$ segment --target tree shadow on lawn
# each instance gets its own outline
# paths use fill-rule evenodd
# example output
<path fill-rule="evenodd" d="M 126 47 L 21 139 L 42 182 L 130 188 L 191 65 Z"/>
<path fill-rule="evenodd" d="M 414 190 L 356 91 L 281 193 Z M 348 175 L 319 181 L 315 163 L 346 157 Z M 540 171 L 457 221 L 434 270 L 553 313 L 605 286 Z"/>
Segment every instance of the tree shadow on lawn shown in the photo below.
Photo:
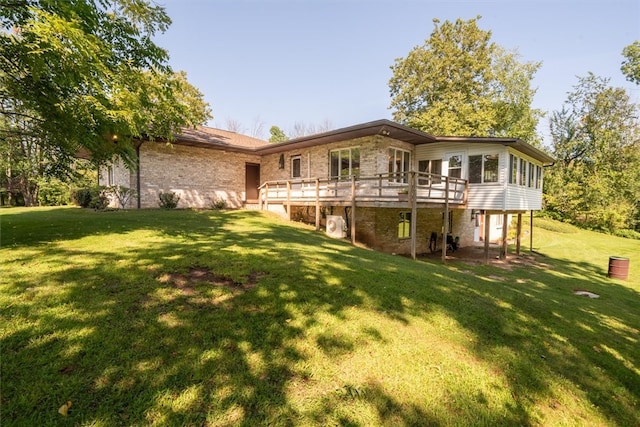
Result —
<path fill-rule="evenodd" d="M 358 418 L 347 410 L 362 404 L 374 411 L 380 424 L 416 425 L 451 423 L 451 418 L 495 425 L 533 425 L 544 421 L 535 405 L 546 402 L 552 412 L 570 403 L 557 400 L 557 385 L 585 393 L 574 397 L 587 400 L 599 414 L 615 423 L 637 425 L 640 383 L 637 372 L 638 292 L 603 278 L 600 269 L 588 264 L 562 264 L 562 269 L 524 268 L 505 271 L 494 268 L 431 265 L 359 249 L 308 230 L 258 220 L 251 233 L 241 233 L 239 221 L 252 221 L 254 213 L 215 214 L 187 213 L 187 220 L 123 223 L 124 232 L 152 226 L 173 239 L 143 248 L 123 249 L 122 262 L 114 262 L 112 251 L 88 251 L 92 265 L 73 265 L 44 277 L 18 278 L 7 288 L 16 295 L 33 294 L 10 305 L 5 315 L 22 319 L 13 331 L 3 335 L 3 420 L 20 424 L 57 424 L 61 419 L 55 410 L 68 399 L 74 402 L 68 421 L 77 423 L 181 425 L 185 424 L 288 425 L 316 421 L 358 426 Z M 463 387 L 449 391 L 450 400 L 437 409 L 405 402 L 380 382 L 372 379 L 352 394 L 347 382 L 324 396 L 310 413 L 300 411 L 290 395 L 291 384 L 314 386 L 308 345 L 313 342 L 335 364 L 361 344 L 340 331 L 310 336 L 308 331 L 331 315 L 348 323 L 352 307 L 365 307 L 404 325 L 442 310 L 476 338 L 466 347 L 506 379 L 513 399 L 497 410 Z M 192 267 L 208 268 L 217 279 L 190 282 L 190 293 L 162 276 L 173 272 L 187 274 Z M 49 246 L 41 250 L 61 266 L 80 253 Z M 571 290 L 586 287 L 602 296 L 597 300 L 574 296 Z M 388 339 L 372 324 L 365 333 L 373 342 Z M 85 230 L 74 230 L 62 240 L 95 233 L 94 225 Z M 300 257 L 301 247 L 316 247 L 315 255 Z M 37 388 L 28 388 L 31 381 L 41 383 Z M 39 288 L 39 279 L 48 286 Z"/>

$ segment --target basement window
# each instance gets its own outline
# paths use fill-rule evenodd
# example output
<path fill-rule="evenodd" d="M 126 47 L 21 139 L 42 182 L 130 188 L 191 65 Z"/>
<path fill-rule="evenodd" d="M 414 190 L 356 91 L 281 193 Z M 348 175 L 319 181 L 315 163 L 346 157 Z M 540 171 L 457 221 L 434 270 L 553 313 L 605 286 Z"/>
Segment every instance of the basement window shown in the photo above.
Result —
<path fill-rule="evenodd" d="M 399 212 L 398 233 L 398 238 L 402 239 L 411 237 L 411 212 Z"/>

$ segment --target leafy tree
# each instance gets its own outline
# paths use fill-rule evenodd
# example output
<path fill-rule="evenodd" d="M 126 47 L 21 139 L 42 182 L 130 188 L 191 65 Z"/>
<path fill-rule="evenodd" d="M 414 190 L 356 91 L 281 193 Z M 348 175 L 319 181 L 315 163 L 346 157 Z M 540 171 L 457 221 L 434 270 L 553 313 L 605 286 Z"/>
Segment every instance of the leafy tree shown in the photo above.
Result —
<path fill-rule="evenodd" d="M 393 75 L 389 82 L 394 120 L 431 133 L 447 135 L 491 135 L 517 137 L 530 141 L 537 140 L 535 129 L 542 112 L 530 108 L 535 90 L 531 89 L 530 82 L 541 63 L 520 63 L 517 52 L 509 52 L 490 41 L 492 32 L 482 30 L 477 26 L 479 17 L 465 21 L 459 19 L 454 22 L 434 20 L 435 29 L 422 46 L 417 46 L 410 51 L 407 57 L 397 59 L 392 67 Z"/>
<path fill-rule="evenodd" d="M 274 125 L 270 128 L 270 132 L 271 136 L 268 141 L 274 143 L 287 141 L 289 139 L 285 133 L 285 132 L 280 129 L 279 127 Z"/>
<path fill-rule="evenodd" d="M 10 154 L 4 157 L 2 165 L 6 183 L 21 190 L 30 204 L 34 203 L 37 184 L 33 176 L 54 176 L 66 179 L 72 169 L 73 160 L 79 152 L 85 153 L 97 165 L 119 157 L 130 162 L 134 157 L 133 138 L 162 138 L 170 140 L 179 128 L 200 124 L 210 117 L 210 112 L 199 91 L 188 83 L 184 73 L 173 73 L 167 63 L 169 54 L 151 41 L 154 34 L 166 30 L 171 21 L 163 9 L 145 0 L 81 0 L 65 2 L 51 0 L 1 1 L 0 14 L 0 141 Z M 22 166 L 20 162 L 31 164 L 30 169 Z"/>
<path fill-rule="evenodd" d="M 640 41 L 635 41 L 630 45 L 625 47 L 622 53 L 625 58 L 622 64 L 621 69 L 622 73 L 626 76 L 627 80 L 635 83 L 640 86 Z"/>
<path fill-rule="evenodd" d="M 592 227 L 612 231 L 623 228 L 637 228 L 640 211 L 640 124 L 638 120 L 638 106 L 631 102 L 624 89 L 611 87 L 608 80 L 591 75 L 581 78 L 568 97 L 563 109 L 552 114 L 550 125 L 554 155 L 558 160 L 556 166 L 550 169 L 545 182 L 545 197 L 546 207 L 563 217 Z"/>

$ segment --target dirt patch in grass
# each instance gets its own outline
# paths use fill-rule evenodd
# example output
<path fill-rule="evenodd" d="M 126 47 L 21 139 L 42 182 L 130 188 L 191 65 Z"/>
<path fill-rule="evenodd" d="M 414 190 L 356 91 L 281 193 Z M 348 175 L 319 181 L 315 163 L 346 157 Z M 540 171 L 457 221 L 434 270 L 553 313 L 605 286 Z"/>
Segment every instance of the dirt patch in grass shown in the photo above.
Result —
<path fill-rule="evenodd" d="M 180 290 L 183 295 L 190 296 L 195 295 L 195 285 L 206 285 L 218 287 L 223 287 L 235 291 L 246 291 L 255 287 L 259 278 L 264 276 L 266 273 L 255 272 L 251 272 L 247 277 L 246 281 L 242 282 L 235 281 L 231 278 L 227 276 L 216 274 L 207 267 L 193 267 L 186 273 L 163 273 L 158 278 L 159 282 L 170 285 Z"/>
<path fill-rule="evenodd" d="M 528 252 L 523 252 L 520 256 L 508 252 L 506 259 L 501 259 L 499 255 L 500 251 L 496 245 L 492 245 L 489 252 L 488 264 L 497 267 L 508 270 L 518 267 L 536 267 L 544 269 L 550 266 L 539 260 L 540 256 L 533 255 Z M 484 247 L 480 246 L 469 246 L 460 248 L 454 252 L 447 252 L 447 262 L 459 262 L 470 265 L 480 265 L 485 263 L 484 251 Z M 422 254 L 420 258 L 428 260 L 441 260 L 441 251 L 436 253 Z"/>

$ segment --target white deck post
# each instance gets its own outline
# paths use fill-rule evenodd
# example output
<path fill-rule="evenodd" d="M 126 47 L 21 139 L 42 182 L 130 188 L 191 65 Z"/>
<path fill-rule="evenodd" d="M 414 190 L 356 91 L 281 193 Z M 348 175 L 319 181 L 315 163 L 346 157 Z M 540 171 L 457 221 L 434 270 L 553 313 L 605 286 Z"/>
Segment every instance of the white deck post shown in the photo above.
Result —
<path fill-rule="evenodd" d="M 507 251 L 508 249 L 507 240 L 508 226 L 507 228 L 508 214 L 504 212 L 503 217 L 502 242 L 501 259 L 506 259 L 507 257 Z"/>
<path fill-rule="evenodd" d="M 269 184 L 267 183 L 265 183 L 264 191 L 265 191 L 264 205 L 264 209 L 268 211 L 268 206 L 269 188 Z"/>
<path fill-rule="evenodd" d="M 490 233 L 490 215 L 488 211 L 485 211 L 484 216 L 484 263 L 487 264 L 489 263 L 489 243 Z"/>
<path fill-rule="evenodd" d="M 530 212 L 530 254 L 533 255 L 533 228 L 534 216 L 534 212 L 532 209 Z"/>
<path fill-rule="evenodd" d="M 521 248 L 521 242 L 522 222 L 522 214 L 518 212 L 517 221 L 517 226 L 516 247 L 516 255 L 520 256 Z"/>

